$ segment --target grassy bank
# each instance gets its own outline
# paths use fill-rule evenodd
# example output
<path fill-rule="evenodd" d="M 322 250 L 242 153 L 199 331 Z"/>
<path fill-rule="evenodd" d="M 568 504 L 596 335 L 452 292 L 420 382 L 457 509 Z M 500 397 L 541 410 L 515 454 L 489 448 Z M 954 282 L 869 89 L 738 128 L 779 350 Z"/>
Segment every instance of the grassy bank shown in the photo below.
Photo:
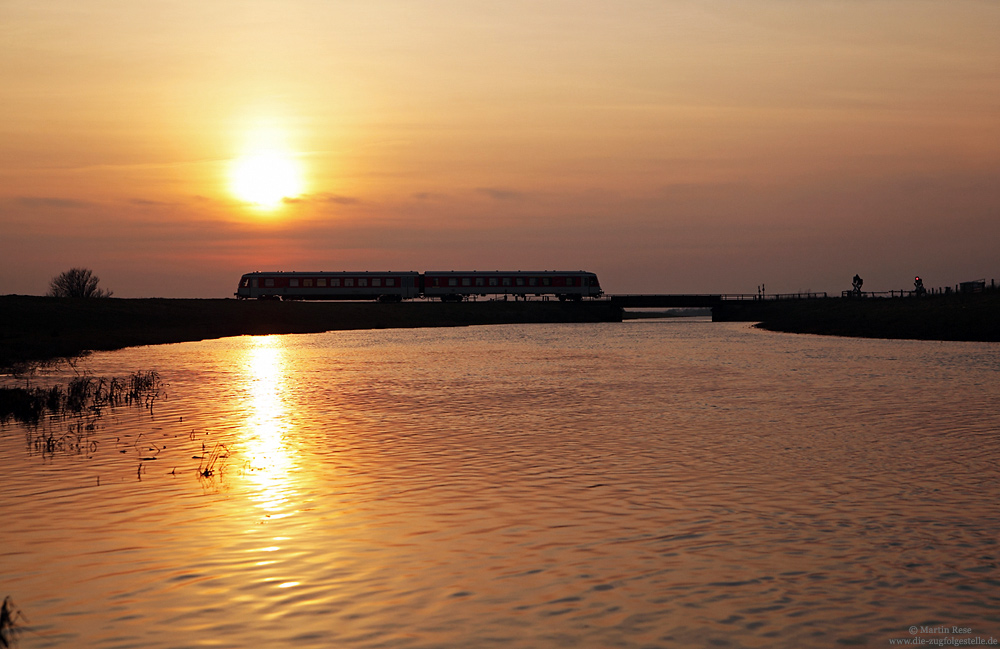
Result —
<path fill-rule="evenodd" d="M 242 301 L 230 299 L 69 299 L 29 296 L 0 296 L 0 367 L 7 368 L 19 363 L 75 356 L 89 350 L 110 350 L 132 346 L 180 342 L 248 334 L 313 333 L 333 330 L 458 326 L 489 324 L 621 321 L 621 311 L 604 302 L 472 302 L 453 304 L 430 302 L 380 303 Z"/>
<path fill-rule="evenodd" d="M 762 328 L 775 331 L 861 337 L 935 340 L 1000 341 L 1000 291 L 988 291 L 983 293 L 924 296 L 920 298 L 869 298 L 861 299 L 839 298 L 728 303 L 716 309 L 713 318 L 718 321 L 759 321 Z"/>

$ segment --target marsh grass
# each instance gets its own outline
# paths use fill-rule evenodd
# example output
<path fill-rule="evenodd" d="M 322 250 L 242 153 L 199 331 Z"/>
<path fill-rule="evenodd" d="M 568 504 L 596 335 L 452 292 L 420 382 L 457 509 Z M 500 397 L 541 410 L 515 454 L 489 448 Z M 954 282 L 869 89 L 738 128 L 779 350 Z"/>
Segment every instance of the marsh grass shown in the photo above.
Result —
<path fill-rule="evenodd" d="M 29 452 L 48 458 L 61 454 L 94 456 L 102 443 L 97 439 L 102 414 L 120 407 L 144 408 L 153 417 L 154 407 L 162 392 L 163 384 L 156 371 L 140 371 L 123 378 L 96 377 L 85 374 L 77 376 L 64 385 L 48 387 L 20 387 L 0 386 L 0 427 L 12 422 L 24 426 Z M 139 481 L 146 472 L 147 463 L 155 461 L 167 446 L 160 440 L 151 439 L 146 433 L 140 433 L 130 442 L 120 437 L 106 441 L 109 447 L 121 454 L 137 454 L 139 462 L 135 475 Z M 218 443 L 210 450 L 202 442 L 202 453 L 193 457 L 199 461 L 197 473 L 202 480 L 223 474 L 231 450 L 223 443 Z M 193 428 L 188 439 L 195 440 L 197 433 Z M 65 428 L 58 423 L 68 421 Z"/>
<path fill-rule="evenodd" d="M 156 371 L 136 372 L 125 378 L 116 377 L 109 379 L 103 377 L 97 378 L 87 375 L 75 378 L 68 384 L 63 402 L 65 410 L 77 414 L 87 410 L 99 413 L 104 408 L 113 408 L 123 406 L 140 406 L 152 412 L 154 404 L 159 394 L 162 383 Z"/>
<path fill-rule="evenodd" d="M 161 392 L 162 384 L 158 373 L 154 371 L 138 371 L 125 378 L 114 377 L 110 379 L 85 375 L 74 378 L 65 387 L 58 385 L 49 388 L 0 386 L 0 426 L 12 421 L 31 427 L 37 427 L 46 415 L 55 418 L 70 416 L 87 416 L 100 417 L 104 409 L 126 406 L 138 406 L 148 410 L 152 415 L 154 405 Z"/>
<path fill-rule="evenodd" d="M 17 637 L 22 631 L 22 624 L 28 622 L 22 611 L 16 606 L 11 598 L 7 595 L 0 606 L 0 647 L 6 648 L 16 645 L 17 641 Z"/>
<path fill-rule="evenodd" d="M 49 387 L 0 387 L 0 427 L 12 422 L 25 426 L 27 446 L 34 452 L 49 457 L 62 453 L 90 456 L 97 451 L 99 444 L 93 435 L 104 412 L 120 407 L 141 407 L 153 414 L 153 407 L 163 387 L 158 373 L 154 371 L 138 371 L 124 378 L 116 377 L 108 378 L 83 375 L 75 377 L 66 384 Z M 60 432 L 57 422 L 70 419 L 68 426 Z"/>
<path fill-rule="evenodd" d="M 47 408 L 49 401 L 49 392 L 39 388 L 20 388 L 0 387 L 0 425 L 5 425 L 12 420 L 30 426 L 37 426 Z"/>

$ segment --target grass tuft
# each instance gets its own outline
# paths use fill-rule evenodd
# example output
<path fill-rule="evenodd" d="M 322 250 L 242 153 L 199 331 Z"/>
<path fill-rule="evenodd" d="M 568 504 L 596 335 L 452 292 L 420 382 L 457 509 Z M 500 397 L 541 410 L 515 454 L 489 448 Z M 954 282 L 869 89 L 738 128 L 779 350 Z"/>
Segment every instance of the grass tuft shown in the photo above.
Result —
<path fill-rule="evenodd" d="M 0 647 L 5 648 L 15 646 L 17 642 L 17 637 L 22 631 L 22 623 L 28 622 L 23 613 L 14 603 L 10 596 L 6 596 L 0 606 Z"/>
<path fill-rule="evenodd" d="M 221 471 L 220 459 L 227 459 L 229 456 L 229 450 L 227 446 L 217 442 L 210 454 L 205 454 L 205 448 L 203 443 L 203 454 L 199 457 L 200 461 L 198 472 L 201 477 L 211 477 L 215 473 L 217 465 Z"/>

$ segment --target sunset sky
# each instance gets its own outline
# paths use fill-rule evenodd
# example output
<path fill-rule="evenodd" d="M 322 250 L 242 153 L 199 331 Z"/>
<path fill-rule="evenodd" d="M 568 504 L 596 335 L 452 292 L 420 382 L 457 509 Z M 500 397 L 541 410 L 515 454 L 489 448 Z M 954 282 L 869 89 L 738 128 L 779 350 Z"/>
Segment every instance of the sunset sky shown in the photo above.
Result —
<path fill-rule="evenodd" d="M 1000 2 L 892 0 L 629 1 L 206 0 L 0 0 L 0 293 L 43 294 L 52 276 L 75 265 L 91 268 L 118 297 L 231 297 L 241 273 L 254 270 L 584 269 L 598 273 L 607 292 L 754 292 L 842 291 L 859 272 L 868 290 L 908 289 L 918 273 L 929 288 L 1000 275 Z"/>

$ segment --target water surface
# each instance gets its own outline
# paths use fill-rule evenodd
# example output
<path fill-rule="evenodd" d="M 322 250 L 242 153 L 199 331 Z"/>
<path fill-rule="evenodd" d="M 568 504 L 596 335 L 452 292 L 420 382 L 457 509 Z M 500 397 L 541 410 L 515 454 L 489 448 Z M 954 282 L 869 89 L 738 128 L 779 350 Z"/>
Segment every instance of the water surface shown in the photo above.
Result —
<path fill-rule="evenodd" d="M 772 647 L 886 646 L 913 625 L 969 626 L 975 635 L 1000 638 L 1000 593 L 998 499 L 1000 346 L 994 344 L 864 340 L 773 334 L 736 324 L 670 320 L 587 325 L 528 325 L 233 338 L 94 354 L 71 371 L 108 376 L 155 368 L 167 384 L 151 411 L 120 408 L 102 415 L 83 452 L 40 453 L 30 442 L 41 433 L 8 424 L 0 433 L 0 459 L 6 467 L 0 503 L 0 596 L 11 595 L 30 620 L 22 647 L 668 647 L 691 646 Z M 48 421 L 41 428 L 61 433 L 73 420 Z M 225 455 L 203 475 L 213 449 Z"/>

